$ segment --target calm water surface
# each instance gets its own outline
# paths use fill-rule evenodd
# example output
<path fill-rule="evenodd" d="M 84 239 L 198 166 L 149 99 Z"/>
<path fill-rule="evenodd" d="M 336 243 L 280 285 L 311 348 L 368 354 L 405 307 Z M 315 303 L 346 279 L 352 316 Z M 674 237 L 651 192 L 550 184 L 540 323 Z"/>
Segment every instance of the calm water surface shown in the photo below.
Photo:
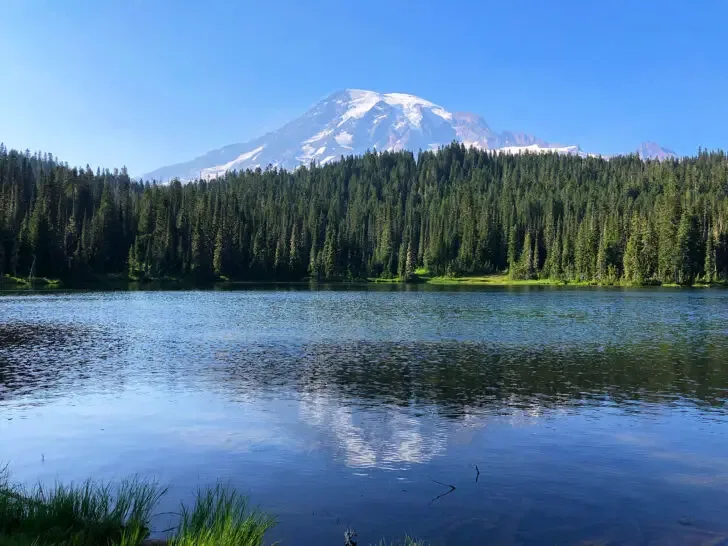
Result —
<path fill-rule="evenodd" d="M 9 463 L 15 478 L 26 483 L 121 478 L 135 473 L 171 486 L 159 513 L 191 499 L 198 486 L 224 481 L 249 495 L 253 502 L 278 515 L 280 523 L 269 537 L 285 544 L 343 545 L 343 530 L 351 524 L 364 544 L 409 533 L 437 544 L 721 544 L 728 533 L 728 292 L 707 290 L 570 290 L 546 289 L 459 291 L 328 290 L 251 290 L 231 292 L 138 292 L 7 295 L 0 297 L 0 461 Z M 174 524 L 162 513 L 153 522 L 157 534 Z"/>

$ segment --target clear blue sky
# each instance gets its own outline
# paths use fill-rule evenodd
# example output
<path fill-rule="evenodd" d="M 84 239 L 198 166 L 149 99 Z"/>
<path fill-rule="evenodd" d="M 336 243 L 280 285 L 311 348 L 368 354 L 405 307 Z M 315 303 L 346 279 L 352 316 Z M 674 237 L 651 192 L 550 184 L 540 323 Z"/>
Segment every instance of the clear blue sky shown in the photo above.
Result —
<path fill-rule="evenodd" d="M 7 0 L 2 3 L 0 25 L 0 100 L 0 140 L 10 147 L 48 151 L 73 164 L 128 166 L 132 175 L 191 158 L 226 144 L 243 141 L 274 129 L 335 90 L 350 87 L 413 93 L 452 109 L 480 113 L 494 129 L 524 130 L 550 141 L 579 144 L 587 151 L 614 153 L 632 150 L 643 140 L 654 140 L 685 155 L 700 147 L 728 149 L 728 3 L 724 0 L 686 2 L 673 0 L 557 1 L 501 1 L 295 0 L 221 1 L 143 0 Z"/>

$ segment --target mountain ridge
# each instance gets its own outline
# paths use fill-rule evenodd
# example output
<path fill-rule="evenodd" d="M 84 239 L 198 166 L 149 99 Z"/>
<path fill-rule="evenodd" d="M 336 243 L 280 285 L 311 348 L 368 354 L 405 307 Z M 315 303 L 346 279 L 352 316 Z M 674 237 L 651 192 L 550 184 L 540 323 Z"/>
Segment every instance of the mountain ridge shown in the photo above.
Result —
<path fill-rule="evenodd" d="M 563 145 L 549 142 L 530 134 L 505 130 L 501 132 L 493 131 L 482 116 L 467 112 L 452 112 L 433 102 L 408 93 L 382 93 L 361 89 L 345 89 L 336 92 L 316 103 L 301 116 L 290 121 L 278 129 L 246 142 L 233 144 L 206 153 L 191 160 L 159 168 L 140 177 L 164 182 L 177 178 L 184 181 L 201 178 L 208 179 L 223 175 L 227 171 L 274 167 L 292 169 L 314 162 L 324 164 L 337 160 L 342 156 L 363 154 L 367 151 L 433 150 L 457 140 L 466 146 L 501 153 L 557 153 L 583 156 L 599 154 L 586 154 L 577 144 Z M 674 152 L 653 142 L 644 142 L 636 152 L 644 159 L 664 159 L 675 157 Z"/>

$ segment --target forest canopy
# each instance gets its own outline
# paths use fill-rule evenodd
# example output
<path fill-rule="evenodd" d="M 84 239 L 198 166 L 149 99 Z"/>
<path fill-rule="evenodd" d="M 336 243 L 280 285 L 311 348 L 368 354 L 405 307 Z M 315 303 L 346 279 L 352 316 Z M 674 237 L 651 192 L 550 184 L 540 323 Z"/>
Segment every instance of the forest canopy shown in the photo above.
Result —
<path fill-rule="evenodd" d="M 728 159 L 724 152 L 704 152 L 681 160 L 644 161 L 635 155 L 606 159 L 547 154 L 504 155 L 475 150 L 456 143 L 437 151 L 370 153 L 323 166 L 312 165 L 291 171 L 273 169 L 229 173 L 215 180 L 162 184 L 133 181 L 126 172 L 72 168 L 47 155 L 24 153 L 0 147 L 0 274 L 82 280 L 117 273 L 137 278 L 182 277 L 201 279 L 271 280 L 397 278 L 408 281 L 420 267 L 435 275 L 457 276 L 507 272 L 513 279 L 544 278 L 612 284 L 719 282 L 728 279 Z"/>

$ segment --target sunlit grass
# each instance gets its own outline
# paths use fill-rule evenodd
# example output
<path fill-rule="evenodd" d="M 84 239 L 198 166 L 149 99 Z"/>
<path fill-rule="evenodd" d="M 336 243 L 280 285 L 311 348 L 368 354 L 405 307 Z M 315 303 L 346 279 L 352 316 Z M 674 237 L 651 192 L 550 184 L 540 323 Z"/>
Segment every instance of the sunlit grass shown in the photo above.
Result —
<path fill-rule="evenodd" d="M 117 488 L 89 481 L 77 486 L 56 485 L 50 489 L 38 486 L 31 490 L 26 490 L 10 483 L 7 471 L 3 471 L 0 480 L 0 545 L 36 545 L 93 546 L 123 543 L 127 546 L 137 546 L 148 534 L 151 511 L 164 491 L 154 484 L 142 483 L 135 480 L 124 481 Z"/>
<path fill-rule="evenodd" d="M 151 513 L 165 491 L 156 485 L 132 480 L 123 481 L 118 487 L 88 481 L 78 485 L 58 485 L 47 489 L 39 485 L 30 491 L 11 484 L 7 470 L 0 468 L 0 546 L 139 546 L 148 538 Z M 275 519 L 261 512 L 248 509 L 246 498 L 231 490 L 219 486 L 213 489 L 199 492 L 192 510 L 182 506 L 180 523 L 174 536 L 167 541 L 169 546 L 262 546 L 265 533 L 276 524 Z"/>
<path fill-rule="evenodd" d="M 504 286 L 541 285 L 562 285 L 567 284 L 563 281 L 555 279 L 527 279 L 523 280 L 511 279 L 508 275 L 500 274 L 491 274 L 493 275 L 474 276 L 452 277 L 439 276 L 430 278 L 427 283 L 442 285 L 481 285 Z M 568 284 L 579 284 L 581 283 L 572 282 Z"/>
<path fill-rule="evenodd" d="M 215 489 L 199 492 L 193 510 L 183 509 L 180 526 L 176 536 L 169 541 L 170 546 L 259 546 L 263 544 L 264 534 L 277 523 L 274 518 L 260 512 L 249 510 L 245 497 L 218 485 Z"/>

